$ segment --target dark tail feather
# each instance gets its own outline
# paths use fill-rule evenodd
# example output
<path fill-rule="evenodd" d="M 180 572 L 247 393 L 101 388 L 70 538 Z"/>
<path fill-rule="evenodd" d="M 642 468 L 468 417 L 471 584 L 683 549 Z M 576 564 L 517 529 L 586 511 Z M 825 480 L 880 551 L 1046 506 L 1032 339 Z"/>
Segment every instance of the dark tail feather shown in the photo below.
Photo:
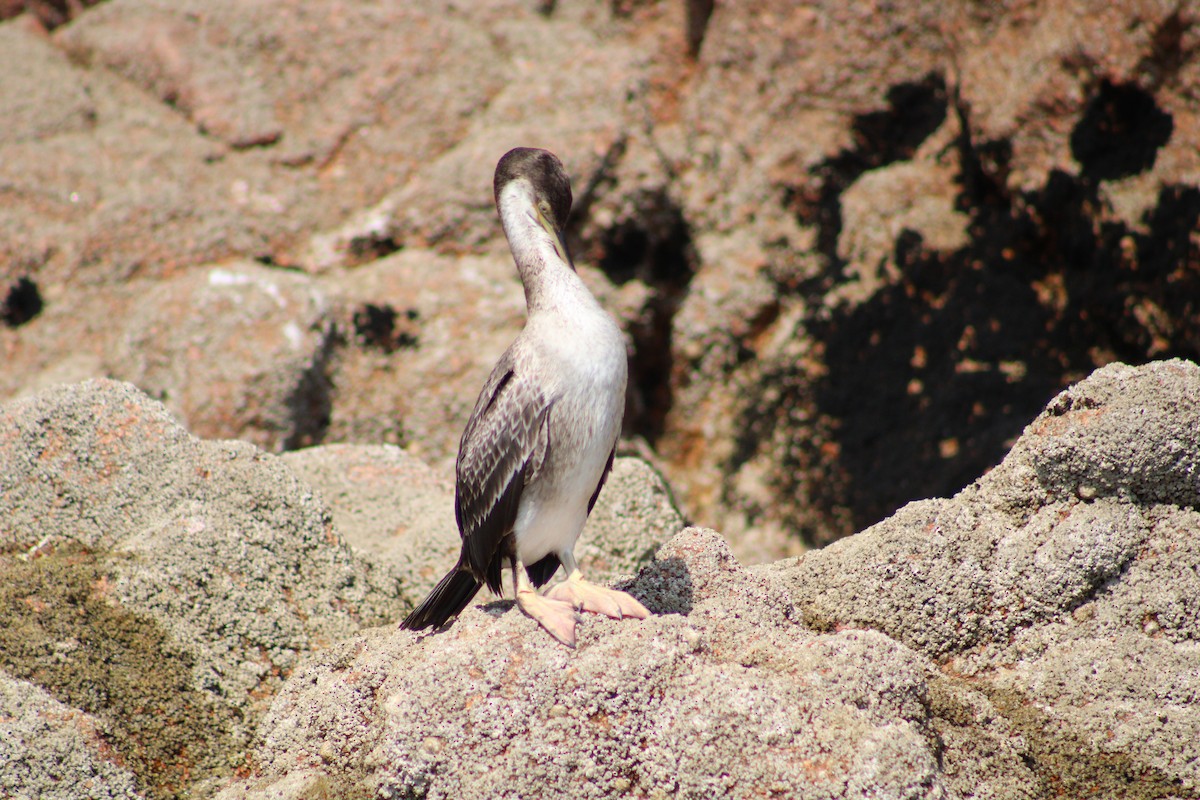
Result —
<path fill-rule="evenodd" d="M 469 572 L 456 567 L 440 581 L 424 601 L 413 610 L 400 624 L 402 629 L 421 630 L 430 627 L 439 627 L 459 614 L 470 602 L 482 586 Z"/>
<path fill-rule="evenodd" d="M 536 587 L 540 587 L 549 582 L 559 568 L 561 564 L 557 554 L 551 553 L 541 559 L 533 564 L 526 567 L 526 572 L 532 584 Z"/>

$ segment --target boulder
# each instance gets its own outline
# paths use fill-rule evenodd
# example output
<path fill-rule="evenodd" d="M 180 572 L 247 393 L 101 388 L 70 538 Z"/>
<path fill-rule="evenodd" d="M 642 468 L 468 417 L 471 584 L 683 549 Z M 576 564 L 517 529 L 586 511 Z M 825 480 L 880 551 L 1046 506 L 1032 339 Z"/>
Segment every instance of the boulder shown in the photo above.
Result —
<path fill-rule="evenodd" d="M 1185 599 L 1200 591 L 1200 542 L 1194 534 L 1200 524 L 1200 367 L 1190 362 L 1165 361 L 1138 368 L 1112 364 L 1057 396 L 1027 428 L 1003 463 L 953 498 L 915 502 L 875 527 L 802 558 L 763 569 L 786 584 L 804 620 L 819 630 L 839 630 L 847 626 L 877 629 L 934 659 L 946 674 L 987 695 L 1030 741 L 1042 778 L 1053 775 L 1078 788 L 1093 778 L 1107 796 L 1133 776 L 1145 776 L 1148 785 L 1187 795 L 1200 789 L 1200 714 L 1187 699 L 1200 690 L 1200 615 Z"/>
<path fill-rule="evenodd" d="M 108 357 L 109 374 L 132 383 L 162 402 L 182 419 L 190 432 L 202 438 L 238 438 L 276 452 L 320 441 L 329 425 L 331 398 L 329 367 L 336 332 L 328 301 L 307 276 L 269 269 L 252 263 L 230 262 L 195 270 L 158 284 L 143 295 L 124 321 L 123 334 Z"/>
<path fill-rule="evenodd" d="M 123 382 L 91 381 L 56 388 L 0 406 L 0 593 L 5 624 L 0 631 L 0 665 L 11 677 L 34 683 L 56 700 L 98 720 L 99 742 L 88 757 L 121 765 L 134 776 L 138 790 L 157 796 L 181 796 L 231 773 L 271 695 L 306 653 L 344 639 L 363 626 L 394 619 L 404 608 L 392 579 L 355 556 L 336 533 L 328 510 L 281 461 L 243 442 L 204 442 L 189 435 L 162 405 Z M 46 771 L 40 768 L 27 773 L 34 782 L 17 790 L 40 796 Z"/>
<path fill-rule="evenodd" d="M 1189 700 L 1196 693 L 1196 616 L 1187 604 L 1191 575 L 1200 574 L 1194 531 L 1200 366 L 1173 360 L 1140 368 L 1111 365 L 1056 398 L 1028 429 L 1005 462 L 954 498 L 916 502 L 880 524 L 820 551 L 770 565 L 742 568 L 719 533 L 693 527 L 676 534 L 634 578 L 619 583 L 654 612 L 646 621 L 586 616 L 574 651 L 560 646 L 506 601 L 472 606 L 444 630 L 416 634 L 391 628 L 371 630 L 313 658 L 281 690 L 259 731 L 254 775 L 223 790 L 221 800 L 306 797 L 317 792 L 363 796 L 487 797 L 501 784 L 515 796 L 939 797 L 1042 798 L 1061 794 L 1125 796 L 1133 784 L 1159 797 L 1195 794 L 1200 721 Z"/>
<path fill-rule="evenodd" d="M 944 797 L 933 739 L 929 736 L 926 673 L 917 654 L 876 633 L 856 632 L 814 637 L 791 617 L 789 599 L 777 581 L 754 576 L 739 566 L 718 534 L 690 527 L 661 548 L 657 561 L 626 587 L 656 613 L 646 621 L 587 617 L 575 651 L 558 645 L 508 602 L 470 608 L 447 632 L 420 634 L 384 629 L 362 635 L 312 661 L 281 693 L 262 727 L 256 777 L 220 793 L 221 800 L 305 797 L 318 789 L 344 795 L 488 798 L 501 786 L 512 796 L 641 797 L 696 796 L 756 797 L 774 793 L 797 797 L 889 796 Z"/>

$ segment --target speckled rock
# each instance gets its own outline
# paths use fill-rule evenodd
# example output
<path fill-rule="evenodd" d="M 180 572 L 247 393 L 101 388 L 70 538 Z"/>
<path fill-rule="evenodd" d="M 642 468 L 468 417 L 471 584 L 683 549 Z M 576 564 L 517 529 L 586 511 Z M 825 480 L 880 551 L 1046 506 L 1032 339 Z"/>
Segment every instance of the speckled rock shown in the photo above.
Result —
<path fill-rule="evenodd" d="M 448 631 L 423 636 L 391 629 L 374 630 L 315 660 L 281 693 L 261 730 L 260 776 L 222 792 L 222 798 L 302 797 L 321 786 L 349 794 L 470 798 L 494 796 L 499 785 L 512 797 L 756 797 L 775 792 L 795 797 L 891 796 L 945 797 L 934 746 L 929 737 L 926 676 L 920 657 L 878 634 L 860 631 L 814 637 L 790 618 L 790 602 L 778 582 L 749 574 L 736 563 L 722 539 L 711 531 L 689 528 L 670 541 L 628 589 L 657 613 L 649 621 L 585 619 L 578 650 L 560 647 L 508 603 L 469 609 Z"/>
<path fill-rule="evenodd" d="M 326 445 L 285 453 L 281 459 L 318 493 L 331 510 L 337 531 L 358 553 L 393 571 L 399 582 L 399 591 L 410 607 L 420 601 L 457 559 L 460 542 L 454 516 L 454 485 L 402 448 L 386 445 Z"/>
<path fill-rule="evenodd" d="M 0 610 L 6 621 L 0 632 L 0 667 L 100 720 L 105 758 L 125 765 L 136 777 L 139 790 L 163 797 L 188 793 L 232 769 L 269 697 L 303 654 L 348 637 L 362 625 L 393 619 L 403 608 L 392 581 L 357 558 L 335 533 L 329 512 L 280 460 L 240 442 L 203 442 L 189 435 L 163 406 L 124 382 L 94 381 L 57 388 L 0 406 Z"/>
<path fill-rule="evenodd" d="M 104 724 L 90 715 L 62 703 L 36 685 L 15 679 L 0 670 L 0 767 L 0 795 L 15 800 L 74 800 L 84 797 L 100 800 L 134 800 L 144 797 L 137 789 L 134 775 L 113 761 L 110 747 L 102 735 Z"/>
<path fill-rule="evenodd" d="M 971 675 L 971 686 L 986 693 L 1030 740 L 1042 774 L 1081 788 L 1092 779 L 1108 793 L 1136 774 L 1155 790 L 1194 794 L 1200 787 L 1200 714 L 1188 700 L 1200 690 L 1200 616 L 1186 598 L 1200 594 L 1200 547 L 1195 532 L 1200 524 L 1200 366 L 1169 360 L 1137 368 L 1112 364 L 1059 395 L 1029 427 L 1003 463 L 953 499 L 917 501 L 873 528 L 792 562 L 780 562 L 762 570 L 786 583 L 803 617 L 818 628 L 865 627 L 879 630 L 938 660 L 949 674 Z M 1019 711 L 1032 704 L 1041 714 Z"/>
<path fill-rule="evenodd" d="M 1065 387 L 1113 361 L 1200 357 L 1200 50 L 1195 12 L 1186 2 L 1069 0 L 1038 4 L 623 0 L 360 3 L 188 0 L 0 4 L 0 400 L 30 398 L 61 382 L 125 374 L 167 341 L 152 337 L 127 350 L 162 291 L 232 262 L 294 286 L 311 280 L 330 301 L 328 415 L 292 438 L 293 411 L 253 385 L 255 369 L 229 379 L 216 332 L 164 313 L 165 337 L 186 326 L 206 361 L 170 391 L 195 393 L 192 408 L 239 407 L 213 435 L 242 435 L 273 448 L 315 442 L 395 443 L 445 473 L 478 386 L 522 322 L 522 297 L 489 197 L 492 165 L 509 145 L 547 145 L 569 166 L 577 196 L 569 240 L 582 277 L 623 324 L 631 357 L 627 439 L 665 472 L 690 517 L 721 530 L 742 562 L 772 560 L 892 518 L 845 545 L 792 562 L 742 572 L 697 540 L 664 550 L 637 589 L 656 609 L 687 608 L 702 592 L 681 578 L 721 567 L 728 613 L 758 622 L 754 603 L 788 604 L 801 642 L 871 633 L 856 662 L 887 646 L 924 665 L 929 749 L 879 763 L 935 761 L 932 785 L 950 797 L 1195 796 L 1197 569 L 1194 384 L 1187 365 L 1110 371 L 1062 396 L 1021 440 L 1021 430 Z M 136 412 L 129 430 L 113 424 L 108 401 L 40 415 L 26 429 L 66 432 L 49 447 L 35 436 L 2 446 L 23 467 L 0 472 L 0 636 L 5 667 L 96 722 L 146 793 L 206 796 L 242 761 L 247 733 L 300 653 L 404 612 L 404 584 L 352 555 L 288 470 L 247 446 L 191 442 L 164 414 L 155 446 L 125 448 L 159 417 Z M 338 794 L 320 756 L 341 759 L 335 745 L 283 775 L 263 772 L 267 793 Z M 737 707 L 761 672 L 722 661 L 742 645 L 716 636 L 723 652 L 701 656 L 700 674 L 726 676 L 716 708 Z M 601 786 L 636 796 L 668 793 L 650 764 Z M 75 757 L 47 749 L 47 759 L 88 765 L 109 756 L 72 737 Z M 805 765 L 812 775 L 853 763 L 827 748 Z M 390 607 L 362 613 L 363 582 L 384 587 Z M 675 794 L 720 793 L 680 751 L 696 769 Z M 701 701 L 650 680 L 690 710 Z M 190 358 L 176 340 L 169 372 Z"/>
<path fill-rule="evenodd" d="M 1197 616 L 1188 604 L 1200 563 L 1194 509 L 1200 367 L 1176 360 L 1139 368 L 1109 366 L 1054 400 L 997 468 L 955 498 L 917 502 L 866 532 L 800 558 L 744 570 L 714 532 L 691 528 L 671 539 L 635 579 L 621 584 L 655 612 L 646 622 L 585 618 L 577 651 L 560 648 L 507 602 L 472 607 L 445 631 L 421 635 L 381 628 L 316 658 L 283 689 L 259 732 L 257 776 L 228 788 L 222 798 L 300 797 L 317 790 L 439 797 L 485 797 L 501 778 L 516 796 L 742 796 L 1043 798 L 1060 793 L 1126 796 L 1131 785 L 1147 796 L 1186 797 L 1196 793 L 1200 716 L 1195 713 Z"/>

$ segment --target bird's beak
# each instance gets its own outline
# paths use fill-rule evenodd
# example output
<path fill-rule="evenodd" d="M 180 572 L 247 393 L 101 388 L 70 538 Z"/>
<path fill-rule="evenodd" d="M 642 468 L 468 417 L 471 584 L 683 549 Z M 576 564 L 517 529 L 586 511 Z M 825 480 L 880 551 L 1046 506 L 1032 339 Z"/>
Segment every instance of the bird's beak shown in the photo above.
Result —
<path fill-rule="evenodd" d="M 551 221 L 543 215 L 539 209 L 535 209 L 536 218 L 538 223 L 550 236 L 557 253 L 568 266 L 573 270 L 575 269 L 574 265 L 567 248 L 564 236 L 557 231 Z"/>

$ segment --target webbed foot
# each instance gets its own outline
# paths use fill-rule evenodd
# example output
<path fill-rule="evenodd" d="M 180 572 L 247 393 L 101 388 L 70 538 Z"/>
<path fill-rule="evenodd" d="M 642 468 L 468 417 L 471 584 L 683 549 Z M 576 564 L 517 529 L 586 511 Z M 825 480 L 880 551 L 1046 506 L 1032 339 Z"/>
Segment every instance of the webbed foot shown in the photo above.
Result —
<path fill-rule="evenodd" d="M 516 599 L 518 607 L 528 616 L 536 621 L 559 642 L 574 649 L 576 641 L 575 628 L 580 619 L 573 605 L 562 601 L 545 597 L 530 589 L 517 592 Z"/>
<path fill-rule="evenodd" d="M 627 593 L 619 590 L 609 589 L 587 581 L 575 573 L 565 581 L 551 588 L 546 594 L 548 598 L 567 603 L 573 608 L 594 613 L 602 614 L 615 619 L 626 617 L 645 619 L 650 616 L 650 612 L 636 599 Z"/>

